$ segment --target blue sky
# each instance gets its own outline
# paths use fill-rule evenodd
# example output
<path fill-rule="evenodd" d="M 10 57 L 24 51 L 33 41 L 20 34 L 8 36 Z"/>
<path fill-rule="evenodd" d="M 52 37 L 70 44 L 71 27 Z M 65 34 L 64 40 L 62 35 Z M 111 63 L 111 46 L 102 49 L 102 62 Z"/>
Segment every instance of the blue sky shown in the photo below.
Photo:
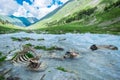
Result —
<path fill-rule="evenodd" d="M 28 2 L 30 6 L 34 1 L 33 2 L 30 0 L 16 0 L 18 4 L 23 5 L 23 1 L 27 2 L 27 4 Z"/>
<path fill-rule="evenodd" d="M 24 1 L 28 3 L 30 4 L 28 5 L 33 5 L 31 4 L 35 1 L 34 0 L 30 1 L 32 0 L 15 0 L 18 4 L 23 5 L 23 3 Z M 59 0 L 52 0 L 50 5 L 47 6 L 51 6 L 56 4 L 61 5 L 64 3 Z"/>
<path fill-rule="evenodd" d="M 68 1 L 69 0 L 1 0 L 0 3 L 0 14 L 3 15 L 12 15 L 20 17 L 35 17 L 39 19 L 48 13 L 52 11 L 58 7 L 63 5 L 64 3 Z"/>

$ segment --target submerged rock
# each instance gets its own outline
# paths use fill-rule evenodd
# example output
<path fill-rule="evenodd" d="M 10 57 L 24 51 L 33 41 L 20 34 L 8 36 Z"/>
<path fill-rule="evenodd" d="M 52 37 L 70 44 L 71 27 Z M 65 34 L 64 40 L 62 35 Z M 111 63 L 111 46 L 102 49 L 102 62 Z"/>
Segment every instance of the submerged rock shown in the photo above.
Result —
<path fill-rule="evenodd" d="M 112 45 L 100 45 L 92 44 L 94 45 L 90 46 L 90 48 L 92 51 L 100 49 L 105 49 L 114 50 L 118 50 L 118 48 L 116 46 Z"/>
<path fill-rule="evenodd" d="M 78 57 L 79 55 L 79 53 L 72 51 L 67 51 L 63 57 L 64 59 L 69 58 L 73 59 L 74 58 Z"/>

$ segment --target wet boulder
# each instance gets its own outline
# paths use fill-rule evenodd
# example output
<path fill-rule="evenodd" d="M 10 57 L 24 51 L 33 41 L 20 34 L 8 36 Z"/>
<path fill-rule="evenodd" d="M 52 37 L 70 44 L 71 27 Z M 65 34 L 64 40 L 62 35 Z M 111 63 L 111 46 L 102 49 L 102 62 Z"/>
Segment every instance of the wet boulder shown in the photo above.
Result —
<path fill-rule="evenodd" d="M 92 51 L 100 49 L 105 49 L 114 50 L 118 50 L 118 47 L 117 47 L 113 45 L 98 45 L 94 44 L 90 46 L 90 48 Z"/>

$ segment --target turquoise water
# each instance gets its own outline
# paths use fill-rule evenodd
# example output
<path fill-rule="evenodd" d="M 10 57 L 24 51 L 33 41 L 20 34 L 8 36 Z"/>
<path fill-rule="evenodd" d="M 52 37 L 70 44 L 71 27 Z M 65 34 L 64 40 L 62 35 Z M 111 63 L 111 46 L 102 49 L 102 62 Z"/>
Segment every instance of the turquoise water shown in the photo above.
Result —
<path fill-rule="evenodd" d="M 20 65 L 15 65 L 8 63 L 4 64 L 5 69 L 6 68 L 8 68 L 12 67 L 12 72 L 10 73 L 11 75 L 20 77 L 23 80 L 40 80 L 41 76 L 45 74 L 44 80 L 120 80 L 120 42 L 120 36 L 111 35 L 105 34 L 92 34 L 88 33 L 84 34 L 72 34 L 70 33 L 58 35 L 46 34 L 41 34 L 29 33 L 19 32 L 21 33 L 6 34 L 0 35 L 0 51 L 4 52 L 4 54 L 7 54 L 9 51 L 15 49 L 13 48 L 20 49 L 21 49 L 21 45 L 28 43 L 30 43 L 34 45 L 45 46 L 47 47 L 56 46 L 63 48 L 64 48 L 64 51 L 52 51 L 36 50 L 36 53 L 41 54 L 42 56 L 40 60 L 41 61 L 46 64 L 47 64 L 47 68 L 45 71 L 41 72 L 34 72 L 27 70 L 26 71 L 26 67 Z M 73 50 L 79 53 L 80 54 L 80 58 L 62 60 L 56 59 L 50 59 L 51 55 L 53 55 L 57 57 L 61 57 L 64 55 L 66 51 L 70 51 L 68 50 Z M 118 47 L 118 50 L 114 51 L 110 50 L 101 49 L 94 51 L 92 51 L 88 48 L 93 44 L 114 45 Z M 29 37 L 34 39 L 36 40 L 24 41 L 23 42 L 13 41 L 11 39 L 11 37 L 20 37 L 18 38 L 25 37 Z M 69 71 L 67 72 L 65 72 L 55 69 L 60 66 L 64 68 L 65 69 Z M 46 40 L 39 41 L 36 39 L 41 39 L 43 38 Z M 8 46 L 10 47 L 5 47 Z"/>

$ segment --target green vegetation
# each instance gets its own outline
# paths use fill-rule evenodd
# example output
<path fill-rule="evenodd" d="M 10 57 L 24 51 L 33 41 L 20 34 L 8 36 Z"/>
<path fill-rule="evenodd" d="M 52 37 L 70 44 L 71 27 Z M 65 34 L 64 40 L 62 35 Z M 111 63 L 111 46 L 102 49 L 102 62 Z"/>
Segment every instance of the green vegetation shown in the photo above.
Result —
<path fill-rule="evenodd" d="M 104 11 L 108 11 L 113 8 L 118 7 L 120 7 L 120 1 L 119 0 L 115 2 L 110 4 L 110 5 L 105 7 L 104 10 Z"/>
<path fill-rule="evenodd" d="M 11 23 L 7 20 L 3 21 L 4 20 L 0 19 L 0 23 L 5 24 L 9 24 Z"/>
<path fill-rule="evenodd" d="M 0 63 L 5 61 L 6 57 L 7 56 L 3 56 L 2 53 L 3 52 L 0 52 Z"/>
<path fill-rule="evenodd" d="M 104 34 L 102 33 L 115 34 L 120 34 L 120 19 L 119 21 L 120 13 L 120 0 L 99 0 L 94 3 L 94 1 L 92 0 L 84 0 L 86 1 L 78 0 L 74 0 L 76 1 L 71 1 L 69 2 L 60 9 L 55 13 L 53 11 L 54 15 L 47 17 L 39 22 L 27 28 L 22 28 L 15 26 L 11 24 L 7 21 L 4 21 L 0 20 L 0 33 L 8 33 L 12 32 L 25 31 L 29 33 L 33 32 L 34 31 L 37 33 L 41 33 L 43 32 L 53 34 L 57 34 L 72 33 L 88 33 L 86 32 L 95 33 L 99 33 Z M 22 38 L 22 41 L 33 40 L 35 39 L 26 38 Z M 21 39 L 16 39 L 18 38 L 12 40 L 16 41 L 21 41 Z M 41 41 L 45 39 L 43 39 L 38 39 L 38 41 Z M 39 48 L 41 49 L 41 47 L 40 47 L 36 47 Z M 45 49 L 45 47 L 42 47 L 43 48 Z"/>
<path fill-rule="evenodd" d="M 47 51 L 50 50 L 55 50 L 57 48 L 55 46 L 49 47 L 51 48 L 46 48 L 46 46 L 36 46 L 33 48 L 38 49 L 42 49 Z"/>
<path fill-rule="evenodd" d="M 54 34 L 58 34 L 73 33 L 92 33 L 107 34 L 120 34 L 120 25 L 119 27 L 120 23 L 119 22 L 111 25 L 110 26 L 102 27 L 96 25 L 92 26 L 93 25 L 88 26 L 84 25 L 81 25 L 76 22 L 74 23 L 73 23 L 57 26 L 47 28 L 41 29 L 39 30 L 46 31 L 49 33 Z"/>
<path fill-rule="evenodd" d="M 27 54 L 26 52 L 26 56 L 30 58 L 33 58 L 34 57 L 32 53 L 28 52 Z"/>
<path fill-rule="evenodd" d="M 109 8 L 109 11 L 98 12 L 91 11 L 92 15 L 88 16 L 85 14 L 80 15 L 84 17 L 81 17 L 81 20 L 78 20 L 76 19 L 77 17 L 78 15 L 78 18 L 79 18 L 78 14 L 76 13 L 75 13 L 74 17 L 67 17 L 65 19 L 64 17 L 62 22 L 62 19 L 60 21 L 51 23 L 50 25 L 54 25 L 52 27 L 42 28 L 38 30 L 36 30 L 36 32 L 43 31 L 47 33 L 57 34 L 72 33 L 88 33 L 86 32 L 94 33 L 107 34 L 105 33 L 110 34 L 120 34 L 120 25 L 119 27 L 120 23 L 119 22 L 120 20 L 116 21 L 120 16 L 119 13 L 120 15 L 119 11 L 120 13 L 120 9 L 117 5 L 117 8 L 115 5 L 113 9 L 113 7 Z M 68 22 L 67 24 L 65 20 L 70 20 L 69 24 Z M 87 9 L 88 11 L 85 10 L 85 13 L 89 11 L 89 9 Z M 94 22 L 90 22 L 95 19 L 96 19 Z M 80 12 L 79 13 L 83 13 L 84 11 Z M 94 9 L 93 7 L 91 10 Z M 65 23 L 61 23 L 63 22 L 64 22 Z M 75 17 L 76 17 L 76 18 L 73 18 Z M 87 16 L 84 16 L 85 15 Z M 108 22 L 110 23 L 107 23 Z M 115 23 L 112 23 L 113 22 Z M 62 24 L 59 24 L 60 23 Z"/>
<path fill-rule="evenodd" d="M 46 47 L 44 46 L 35 46 L 34 49 L 42 49 L 46 50 Z"/>
<path fill-rule="evenodd" d="M 34 40 L 34 39 L 27 37 L 19 38 L 15 37 L 11 37 L 12 40 L 15 41 L 23 41 Z"/>
<path fill-rule="evenodd" d="M 12 40 L 15 41 L 23 41 L 19 38 L 15 37 L 11 37 Z"/>
<path fill-rule="evenodd" d="M 87 17 L 94 13 L 97 8 L 98 7 L 92 7 L 94 8 L 90 8 L 85 10 L 85 9 L 75 13 L 72 15 L 70 15 L 61 19 L 58 21 L 54 21 L 47 24 L 49 26 L 55 25 L 59 25 L 67 23 L 71 23 L 71 22 L 80 20 L 85 17 Z"/>
<path fill-rule="evenodd" d="M 28 37 L 25 37 L 21 38 L 23 41 L 34 40 L 34 39 Z"/>
<path fill-rule="evenodd" d="M 24 45 L 30 47 L 34 46 L 30 43 L 28 43 L 26 44 Z"/>
<path fill-rule="evenodd" d="M 2 54 L 2 52 L 0 52 L 0 57 Z"/>
<path fill-rule="evenodd" d="M 3 56 L 0 58 L 0 62 L 1 62 L 5 61 L 6 57 L 7 56 Z"/>
<path fill-rule="evenodd" d="M 16 26 L 12 24 L 7 21 L 4 21 L 0 19 L 0 34 L 11 33 L 17 32 L 25 30 L 24 28 L 17 26 Z"/>
<path fill-rule="evenodd" d="M 44 41 L 46 39 L 43 38 L 41 38 L 36 40 L 40 41 Z"/>
<path fill-rule="evenodd" d="M 46 46 L 35 46 L 34 49 L 40 49 L 48 51 L 55 50 L 61 50 L 61 51 L 65 49 L 61 48 L 60 48 L 56 46 L 51 46 L 53 47 L 46 48 Z"/>
<path fill-rule="evenodd" d="M 0 80 L 5 80 L 5 77 L 2 75 L 0 75 Z"/>
<path fill-rule="evenodd" d="M 68 72 L 69 71 L 64 68 L 60 66 L 61 67 L 57 67 L 56 69 L 64 72 Z"/>
<path fill-rule="evenodd" d="M 12 28 L 4 27 L 0 25 L 0 34 L 11 33 L 22 31 L 20 29 L 16 29 Z"/>

